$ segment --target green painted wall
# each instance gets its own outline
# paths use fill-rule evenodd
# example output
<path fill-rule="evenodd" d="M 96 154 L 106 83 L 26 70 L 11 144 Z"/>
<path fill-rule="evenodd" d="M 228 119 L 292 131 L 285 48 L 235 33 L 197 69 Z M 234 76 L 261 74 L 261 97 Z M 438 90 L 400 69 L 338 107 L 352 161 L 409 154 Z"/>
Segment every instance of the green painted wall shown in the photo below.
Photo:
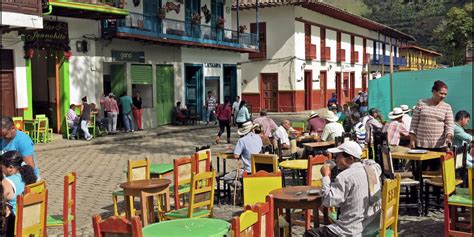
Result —
<path fill-rule="evenodd" d="M 33 107 L 32 96 L 33 98 L 32 91 L 32 76 L 31 59 L 25 59 L 26 71 L 26 78 L 27 92 L 28 108 L 24 110 L 24 111 L 23 115 L 24 119 L 33 119 Z"/>
<path fill-rule="evenodd" d="M 60 91 L 60 118 L 62 122 L 61 123 L 61 131 L 65 131 L 67 124 L 66 126 L 65 116 L 66 116 L 69 109 L 70 101 L 70 93 L 69 62 L 68 60 L 63 60 L 61 64 L 60 62 L 59 69 L 59 79 L 60 83 L 59 87 Z"/>

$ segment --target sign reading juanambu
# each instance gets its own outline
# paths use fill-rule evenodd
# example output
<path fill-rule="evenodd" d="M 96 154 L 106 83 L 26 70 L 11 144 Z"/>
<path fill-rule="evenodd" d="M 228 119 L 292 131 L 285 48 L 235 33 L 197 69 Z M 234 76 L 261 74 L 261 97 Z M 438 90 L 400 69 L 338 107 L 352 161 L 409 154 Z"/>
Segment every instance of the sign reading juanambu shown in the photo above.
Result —
<path fill-rule="evenodd" d="M 25 36 L 25 44 L 31 44 L 40 46 L 44 47 L 48 47 L 52 45 L 69 45 L 68 30 L 68 26 L 66 22 L 60 22 L 48 21 L 44 20 L 43 25 L 43 29 L 35 31 L 28 32 Z"/>
<path fill-rule="evenodd" d="M 118 51 L 112 50 L 111 53 L 113 62 L 114 61 L 131 62 L 135 62 L 144 63 L 145 61 L 145 53 L 142 51 L 138 52 L 124 51 Z"/>

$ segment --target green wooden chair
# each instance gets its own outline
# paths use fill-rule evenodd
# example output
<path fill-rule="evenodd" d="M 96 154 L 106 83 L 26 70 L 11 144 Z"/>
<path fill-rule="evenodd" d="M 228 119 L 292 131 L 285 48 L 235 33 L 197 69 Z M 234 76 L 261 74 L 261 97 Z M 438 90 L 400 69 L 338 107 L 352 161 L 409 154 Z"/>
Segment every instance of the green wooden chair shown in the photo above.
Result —
<path fill-rule="evenodd" d="M 293 128 L 298 131 L 303 132 L 306 130 L 306 123 L 303 121 L 296 121 L 291 123 Z"/>
<path fill-rule="evenodd" d="M 93 138 L 96 138 L 96 117 L 95 115 L 91 115 L 91 120 L 89 122 L 88 127 L 89 131 Z"/>

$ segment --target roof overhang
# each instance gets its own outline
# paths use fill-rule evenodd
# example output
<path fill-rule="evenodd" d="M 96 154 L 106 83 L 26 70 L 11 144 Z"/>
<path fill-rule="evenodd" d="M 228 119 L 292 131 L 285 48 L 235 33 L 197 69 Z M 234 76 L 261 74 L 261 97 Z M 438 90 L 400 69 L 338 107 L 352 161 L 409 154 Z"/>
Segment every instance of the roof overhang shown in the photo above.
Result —
<path fill-rule="evenodd" d="M 92 4 L 76 2 L 59 2 L 51 1 L 48 3 L 49 7 L 49 12 L 44 14 L 47 15 L 63 16 L 66 17 L 92 19 L 96 20 L 105 19 L 111 19 L 124 18 L 129 15 L 129 11 L 124 9 L 111 6 L 103 4 Z"/>
<path fill-rule="evenodd" d="M 413 49 L 421 51 L 425 53 L 430 54 L 434 56 L 441 56 L 443 55 L 435 51 L 424 48 L 414 45 L 407 45 L 405 46 L 401 46 L 400 49 Z"/>

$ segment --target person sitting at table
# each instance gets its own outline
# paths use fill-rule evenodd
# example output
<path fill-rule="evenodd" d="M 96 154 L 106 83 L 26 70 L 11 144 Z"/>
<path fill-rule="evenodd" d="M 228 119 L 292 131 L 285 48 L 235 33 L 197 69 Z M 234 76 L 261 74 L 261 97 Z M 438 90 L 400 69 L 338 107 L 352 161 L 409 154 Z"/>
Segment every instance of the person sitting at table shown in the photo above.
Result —
<path fill-rule="evenodd" d="M 373 144 L 374 140 L 373 138 L 375 132 L 380 132 L 383 128 L 383 122 L 384 120 L 382 115 L 379 111 L 379 110 L 375 108 L 371 108 L 367 117 L 367 121 L 365 123 L 365 128 L 367 133 L 366 138 L 367 145 L 368 144 Z"/>
<path fill-rule="evenodd" d="M 326 119 L 327 123 L 324 128 L 323 132 L 320 138 L 323 141 L 334 141 L 336 137 L 342 136 L 343 132 L 344 134 L 344 129 L 342 125 L 336 121 L 340 120 L 339 119 L 338 116 L 331 111 L 328 111 L 326 115 Z"/>
<path fill-rule="evenodd" d="M 365 127 L 361 120 L 359 112 L 353 112 L 351 115 L 351 119 L 353 124 L 355 124 L 352 128 L 352 133 L 353 131 L 356 135 L 357 142 L 360 144 L 365 144 L 365 142 L 366 132 Z"/>
<path fill-rule="evenodd" d="M 318 113 L 314 111 L 312 111 L 308 119 L 308 125 L 307 129 L 311 136 L 312 135 L 321 134 L 322 130 L 323 131 L 326 124 L 326 123 L 325 119 L 320 117 Z"/>
<path fill-rule="evenodd" d="M 328 152 L 333 153 L 336 158 L 336 163 L 337 167 L 340 171 L 333 182 L 331 182 L 331 166 L 325 165 L 321 168 L 322 180 L 321 197 L 322 195 L 322 205 L 326 207 L 337 207 L 338 219 L 332 224 L 317 228 L 307 230 L 304 234 L 305 237 L 309 237 L 322 236 L 326 237 L 341 236 L 364 236 L 378 232 L 380 220 L 381 199 L 380 195 L 381 185 L 380 178 L 381 172 L 381 168 L 375 161 L 368 159 L 361 161 L 362 150 L 359 144 L 353 141 L 347 141 L 336 148 L 329 148 Z"/>
<path fill-rule="evenodd" d="M 464 110 L 461 110 L 456 113 L 455 117 L 454 132 L 454 136 L 453 145 L 455 145 L 459 148 L 463 146 L 464 143 L 472 143 L 473 139 L 472 135 L 466 132 L 465 129 L 468 125 L 470 120 L 470 113 Z M 468 151 L 466 160 L 466 164 L 468 167 L 472 167 L 472 157 L 470 153 Z"/>
<path fill-rule="evenodd" d="M 266 137 L 271 138 L 272 136 L 272 131 L 274 131 L 278 126 L 274 121 L 274 120 L 267 116 L 267 110 L 264 109 L 260 111 L 260 117 L 259 117 L 253 120 L 254 124 L 260 124 L 261 126 L 262 131 L 265 135 Z"/>
<path fill-rule="evenodd" d="M 173 109 L 173 117 L 175 120 L 175 124 L 178 124 L 179 121 L 182 125 L 186 124 L 186 117 L 185 112 L 187 111 L 182 108 L 181 107 L 181 102 L 177 100 L 175 108 L 174 106 Z"/>
<path fill-rule="evenodd" d="M 31 166 L 34 170 L 35 175 L 40 179 L 39 169 L 38 169 L 36 161 L 36 155 L 34 149 L 34 144 L 30 137 L 23 132 L 16 129 L 14 125 L 13 121 L 11 117 L 2 117 L 1 126 L 1 149 L 2 153 L 9 151 L 18 151 L 23 158 L 23 162 L 27 165 Z"/>
<path fill-rule="evenodd" d="M 403 105 L 405 104 L 401 105 L 400 106 L 404 114 L 402 118 L 402 122 L 404 126 L 408 131 L 410 130 L 410 126 L 412 118 L 411 119 L 410 113 L 411 109 L 409 109 L 408 105 Z"/>
<path fill-rule="evenodd" d="M 399 146 L 400 140 L 400 138 L 405 138 L 409 139 L 409 132 L 405 127 L 402 122 L 402 118 L 404 115 L 403 111 L 401 108 L 395 107 L 388 115 L 388 116 L 391 120 L 390 122 L 385 124 L 382 130 L 382 132 L 387 133 L 387 137 L 388 145 L 396 147 L 397 146 Z"/>
<path fill-rule="evenodd" d="M 71 104 L 66 117 L 67 119 L 67 124 L 70 129 L 71 127 L 71 133 L 69 138 L 67 139 L 74 140 L 76 139 L 76 134 L 78 126 L 79 121 L 79 117 L 77 115 L 75 110 L 76 108 L 75 104 Z"/>

